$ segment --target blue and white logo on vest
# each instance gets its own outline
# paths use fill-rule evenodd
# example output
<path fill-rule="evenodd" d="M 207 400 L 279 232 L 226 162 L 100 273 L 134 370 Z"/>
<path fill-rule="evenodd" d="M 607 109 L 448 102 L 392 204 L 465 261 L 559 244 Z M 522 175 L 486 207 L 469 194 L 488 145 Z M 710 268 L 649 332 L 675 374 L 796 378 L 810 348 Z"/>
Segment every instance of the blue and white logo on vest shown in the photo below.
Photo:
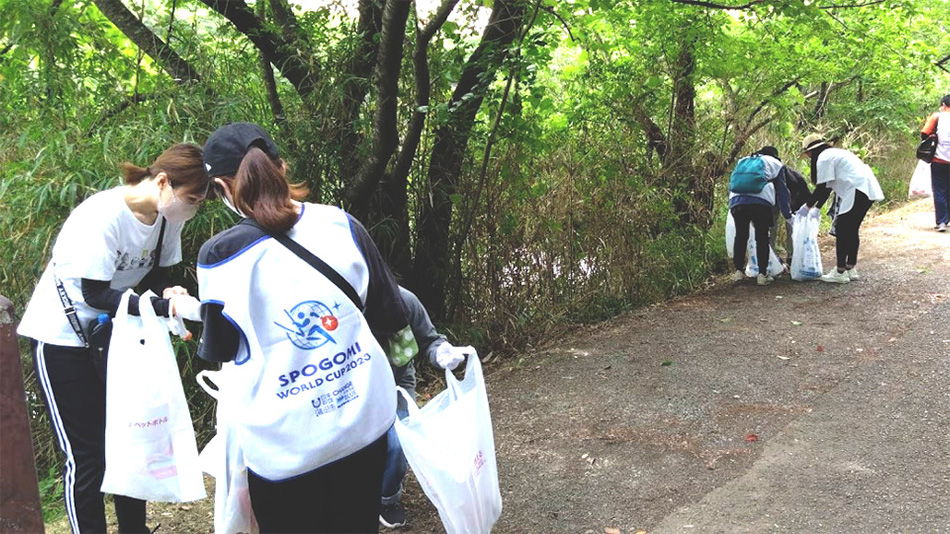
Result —
<path fill-rule="evenodd" d="M 306 350 L 314 350 L 330 342 L 336 343 L 330 333 L 336 330 L 339 325 L 338 319 L 330 308 L 320 302 L 311 300 L 299 303 L 289 310 L 283 310 L 290 322 L 291 327 L 275 321 L 274 324 L 284 329 L 287 337 L 296 347 Z M 335 304 L 334 308 L 339 308 L 339 304 Z"/>

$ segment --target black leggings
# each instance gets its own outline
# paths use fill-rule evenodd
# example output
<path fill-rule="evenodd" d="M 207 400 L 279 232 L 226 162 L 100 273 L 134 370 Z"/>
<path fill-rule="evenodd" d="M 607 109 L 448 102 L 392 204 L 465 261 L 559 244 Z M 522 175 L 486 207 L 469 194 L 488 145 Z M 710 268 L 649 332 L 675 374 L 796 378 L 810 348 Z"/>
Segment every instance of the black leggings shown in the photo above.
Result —
<path fill-rule="evenodd" d="M 96 371 L 86 348 L 52 345 L 32 340 L 31 346 L 36 366 L 37 379 L 45 398 L 54 432 L 65 455 L 64 478 L 64 500 L 67 514 L 73 533 L 102 533 L 107 532 L 103 496 L 100 490 L 105 470 L 105 426 L 106 388 Z M 141 500 L 117 495 L 114 498 L 119 533 L 146 533 L 146 502 Z"/>
<path fill-rule="evenodd" d="M 387 447 L 387 436 L 385 432 L 379 439 L 355 453 L 305 474 L 283 481 L 269 481 L 248 470 L 248 485 L 251 502 L 261 533 L 377 533 L 379 528 L 379 514 L 382 483 Z"/>
<path fill-rule="evenodd" d="M 730 210 L 735 221 L 736 229 L 734 244 L 734 266 L 737 271 L 744 271 L 746 260 L 746 250 L 749 237 L 749 227 L 750 221 L 755 229 L 756 257 L 761 274 L 767 275 L 767 269 L 770 253 L 770 246 L 769 235 L 773 220 L 772 213 L 772 207 L 764 204 L 744 204 L 735 206 Z"/>
<path fill-rule="evenodd" d="M 842 271 L 857 264 L 858 249 L 860 244 L 859 229 L 867 213 L 873 202 L 862 191 L 855 191 L 854 203 L 851 209 L 845 213 L 838 214 L 835 223 L 837 268 Z"/>

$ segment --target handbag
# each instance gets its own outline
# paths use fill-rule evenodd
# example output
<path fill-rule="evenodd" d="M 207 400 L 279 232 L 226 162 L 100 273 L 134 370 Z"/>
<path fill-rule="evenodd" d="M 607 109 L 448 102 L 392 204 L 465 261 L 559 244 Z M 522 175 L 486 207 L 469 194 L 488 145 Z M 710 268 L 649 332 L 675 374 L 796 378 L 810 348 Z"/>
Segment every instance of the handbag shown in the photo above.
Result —
<path fill-rule="evenodd" d="M 929 135 L 920 142 L 916 151 L 916 157 L 921 160 L 927 163 L 931 163 L 935 157 L 938 141 L 936 133 L 938 121 L 935 121 L 934 126 L 933 133 Z"/>
<path fill-rule="evenodd" d="M 106 313 L 99 314 L 96 319 L 91 320 L 85 330 L 90 331 L 87 337 L 79 321 L 76 310 L 64 287 L 62 281 L 56 276 L 54 271 L 53 277 L 62 306 L 70 324 L 80 341 L 87 350 L 100 380 L 105 384 L 109 348 L 112 335 L 112 324 L 111 317 Z M 156 250 L 155 261 L 152 267 L 153 271 L 160 264 L 162 248 L 167 220 L 163 216 Z"/>

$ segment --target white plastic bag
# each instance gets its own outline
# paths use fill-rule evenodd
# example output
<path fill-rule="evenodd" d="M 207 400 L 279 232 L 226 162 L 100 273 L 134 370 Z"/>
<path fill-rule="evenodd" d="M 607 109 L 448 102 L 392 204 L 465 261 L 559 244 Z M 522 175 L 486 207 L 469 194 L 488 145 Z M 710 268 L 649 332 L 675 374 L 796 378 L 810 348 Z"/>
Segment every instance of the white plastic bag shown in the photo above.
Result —
<path fill-rule="evenodd" d="M 749 240 L 747 246 L 747 264 L 745 270 L 746 277 L 754 277 L 758 275 L 759 271 L 756 253 L 756 247 L 754 235 L 754 225 L 750 224 Z M 734 218 L 730 212 L 728 212 L 725 233 L 727 254 L 730 259 L 734 258 L 734 247 L 736 231 Z M 767 271 L 769 275 L 775 277 L 781 274 L 784 269 L 778 257 L 770 247 L 769 263 Z"/>
<path fill-rule="evenodd" d="M 107 366 L 105 456 L 105 471 L 101 491 L 150 501 L 183 502 L 201 499 L 206 496 L 193 427 L 174 354 L 166 326 L 155 314 L 151 304 L 152 291 L 141 296 L 139 303 L 141 317 L 130 316 L 127 312 L 130 290 L 124 294 L 115 317 Z"/>
<path fill-rule="evenodd" d="M 434 397 L 421 410 L 402 388 L 397 388 L 407 401 L 409 412 L 408 418 L 396 420 L 395 428 L 408 462 L 425 493 L 437 509 L 444 527 L 449 534 L 466 533 L 488 533 L 501 514 L 502 504 L 499 487 L 493 434 L 484 377 L 477 355 L 473 354 L 468 357 L 464 380 L 458 381 L 450 370 L 446 370 L 447 389 Z"/>
<path fill-rule="evenodd" d="M 817 242 L 820 220 L 820 213 L 817 209 L 811 213 L 795 213 L 793 220 L 793 252 L 790 270 L 791 278 L 798 281 L 814 280 L 821 277 L 823 269 L 820 250 Z"/>
<path fill-rule="evenodd" d="M 908 198 L 926 198 L 932 196 L 931 164 L 918 159 L 909 187 Z"/>
<path fill-rule="evenodd" d="M 745 270 L 746 277 L 756 277 L 759 273 L 759 268 L 757 258 L 757 249 L 755 241 L 754 228 L 750 223 L 750 235 L 747 247 L 747 262 Z M 766 273 L 770 276 L 777 277 L 784 271 L 784 267 L 778 257 L 770 245 L 769 260 Z"/>
<path fill-rule="evenodd" d="M 726 250 L 727 252 L 728 258 L 732 259 L 734 256 L 734 246 L 736 231 L 734 218 L 731 213 L 731 210 L 727 214 L 727 219 L 725 229 Z"/>
<path fill-rule="evenodd" d="M 225 363 L 220 371 L 201 371 L 196 378 L 199 384 L 207 393 L 217 400 L 216 417 L 216 434 L 201 452 L 200 457 L 203 470 L 215 478 L 214 534 L 258 534 L 259 528 L 250 501 L 247 468 L 232 423 L 234 419 L 233 406 L 226 401 L 222 402 L 229 386 L 228 375 L 233 369 L 234 363 Z M 208 384 L 207 379 L 211 380 L 219 389 L 212 389 Z"/>

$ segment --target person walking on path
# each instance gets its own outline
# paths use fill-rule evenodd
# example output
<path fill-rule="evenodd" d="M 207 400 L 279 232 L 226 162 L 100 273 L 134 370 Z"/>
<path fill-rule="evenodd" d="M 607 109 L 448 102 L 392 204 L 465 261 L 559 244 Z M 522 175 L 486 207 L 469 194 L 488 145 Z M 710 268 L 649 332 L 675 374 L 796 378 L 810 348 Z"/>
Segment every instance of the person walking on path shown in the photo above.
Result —
<path fill-rule="evenodd" d="M 754 226 L 755 233 L 756 253 L 759 272 L 757 279 L 757 285 L 768 285 L 775 279 L 767 274 L 770 252 L 770 230 L 772 226 L 772 210 L 777 204 L 786 220 L 791 218 L 789 191 L 785 181 L 785 166 L 778 158 L 778 152 L 775 147 L 766 146 L 739 162 L 737 168 L 746 160 L 757 159 L 761 166 L 756 165 L 755 173 L 762 173 L 756 179 L 761 181 L 763 185 L 757 192 L 742 192 L 730 191 L 729 202 L 730 211 L 735 221 L 736 230 L 733 259 L 735 271 L 731 279 L 735 282 L 743 280 L 750 223 Z M 731 185 L 731 189 L 737 189 Z"/>
<path fill-rule="evenodd" d="M 921 139 L 935 135 L 937 139 L 937 148 L 935 156 L 931 164 L 931 178 L 935 215 L 935 227 L 938 232 L 945 232 L 950 224 L 950 93 L 941 99 L 939 110 L 929 116 L 921 130 Z"/>
<path fill-rule="evenodd" d="M 234 429 L 246 465 L 251 506 L 262 533 L 377 532 L 388 431 L 396 416 L 396 390 L 390 363 L 403 366 L 418 350 L 397 283 L 363 225 L 338 207 L 300 202 L 307 190 L 288 183 L 286 166 L 270 136 L 256 124 L 234 123 L 218 128 L 205 143 L 205 161 L 219 197 L 245 219 L 204 243 L 199 251 L 198 278 L 204 328 L 197 354 L 205 360 L 224 362 L 234 381 L 230 391 L 222 391 L 221 401 L 242 414 Z"/>
<path fill-rule="evenodd" d="M 803 155 L 809 157 L 811 164 L 811 178 L 816 187 L 805 206 L 809 208 L 820 208 L 833 190 L 840 203 L 835 219 L 836 267 L 821 277 L 822 282 L 846 283 L 860 279 L 856 267 L 860 242 L 859 229 L 873 202 L 883 200 L 884 196 L 880 186 L 871 168 L 850 151 L 834 147 L 820 134 L 815 133 L 805 137 L 803 141 Z"/>
<path fill-rule="evenodd" d="M 123 165 L 125 185 L 96 193 L 77 206 L 69 215 L 54 244 L 51 259 L 35 289 L 17 332 L 30 339 L 38 382 L 45 397 L 51 423 L 65 457 L 63 499 L 71 529 L 76 533 L 106 533 L 104 499 L 100 490 L 105 471 L 106 388 L 103 361 L 95 362 L 87 345 L 89 326 L 102 312 L 114 316 L 126 290 L 141 286 L 164 296 L 152 302 L 157 315 L 167 317 L 175 315 L 197 320 L 198 301 L 179 286 L 169 286 L 168 268 L 181 261 L 181 233 L 185 222 L 194 216 L 209 186 L 199 146 L 178 143 L 166 150 L 146 169 L 127 163 Z M 146 533 L 146 502 L 117 494 L 113 498 L 120 533 Z M 139 316 L 139 297 L 134 295 L 128 301 L 128 314 Z"/>
<path fill-rule="evenodd" d="M 437 332 L 428 314 L 416 295 L 400 285 L 400 291 L 408 312 L 410 326 L 419 348 L 418 354 L 425 354 L 433 365 L 445 369 L 454 370 L 474 349 L 470 347 L 457 347 L 448 342 L 444 335 Z M 379 519 L 380 524 L 388 528 L 399 528 L 406 524 L 406 512 L 401 503 L 402 483 L 408 469 L 408 464 L 394 427 L 390 427 L 388 434 L 388 444 L 386 462 L 383 479 L 382 495 Z M 403 366 L 393 366 L 394 377 L 397 385 L 405 389 L 411 398 L 415 398 L 415 388 L 416 382 L 414 364 L 410 362 Z M 404 418 L 408 416 L 408 409 L 402 396 L 397 396 L 397 417 Z"/>

